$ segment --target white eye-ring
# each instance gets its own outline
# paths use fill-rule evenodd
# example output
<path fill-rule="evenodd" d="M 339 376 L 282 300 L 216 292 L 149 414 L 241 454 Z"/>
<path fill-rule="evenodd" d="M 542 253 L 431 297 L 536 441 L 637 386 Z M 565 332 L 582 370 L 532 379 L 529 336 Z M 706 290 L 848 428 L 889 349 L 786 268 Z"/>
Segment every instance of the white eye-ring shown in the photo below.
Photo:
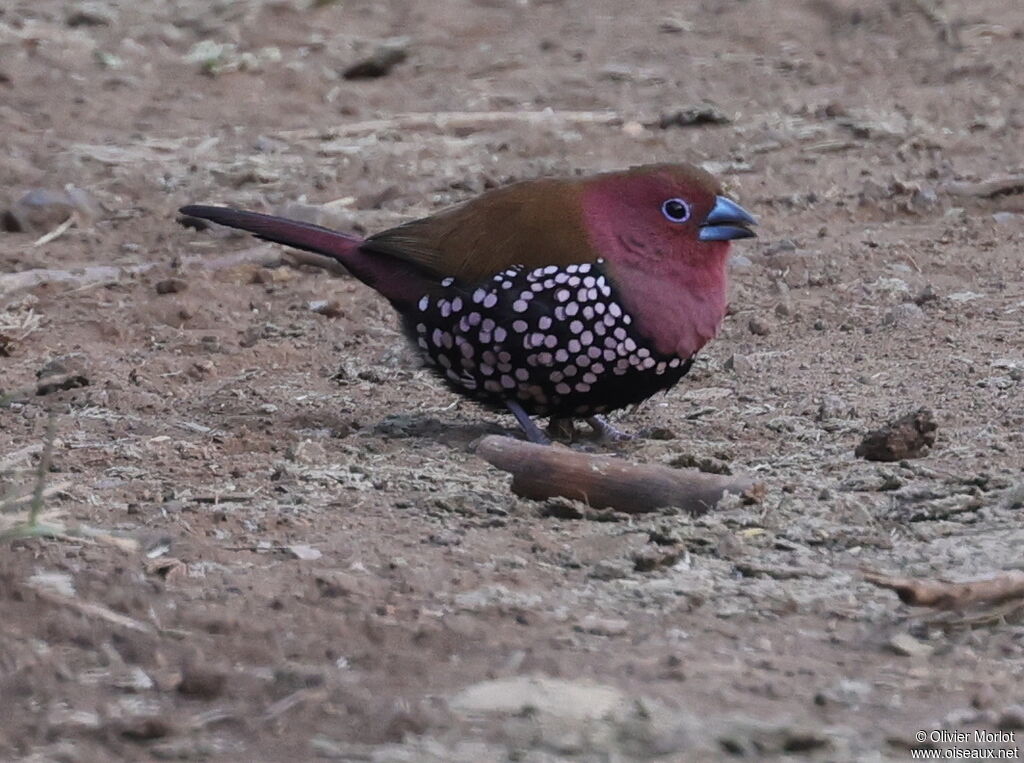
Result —
<path fill-rule="evenodd" d="M 661 209 L 665 218 L 671 222 L 678 223 L 686 222 L 690 218 L 691 212 L 690 204 L 681 198 L 672 198 L 663 202 Z"/>

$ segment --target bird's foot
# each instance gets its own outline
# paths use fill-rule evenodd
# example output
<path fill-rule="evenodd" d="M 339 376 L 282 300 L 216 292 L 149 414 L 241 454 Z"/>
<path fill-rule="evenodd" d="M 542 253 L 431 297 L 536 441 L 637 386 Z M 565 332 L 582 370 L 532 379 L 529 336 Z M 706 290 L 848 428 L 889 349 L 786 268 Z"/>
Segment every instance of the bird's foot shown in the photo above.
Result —
<path fill-rule="evenodd" d="M 599 441 L 607 443 L 620 443 L 636 439 L 636 435 L 630 434 L 619 429 L 600 416 L 596 415 L 587 418 L 587 422 L 593 429 L 596 436 Z"/>
<path fill-rule="evenodd" d="M 506 406 L 515 417 L 523 432 L 528 440 L 533 443 L 543 445 L 550 445 L 551 441 L 549 437 L 545 435 L 517 401 L 511 400 L 505 400 Z"/>

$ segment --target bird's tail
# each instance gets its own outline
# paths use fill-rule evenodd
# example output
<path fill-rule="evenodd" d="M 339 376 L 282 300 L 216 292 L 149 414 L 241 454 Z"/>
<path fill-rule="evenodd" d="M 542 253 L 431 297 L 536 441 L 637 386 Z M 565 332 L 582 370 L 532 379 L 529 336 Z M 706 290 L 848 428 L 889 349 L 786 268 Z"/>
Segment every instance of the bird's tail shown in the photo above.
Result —
<path fill-rule="evenodd" d="M 363 243 L 363 239 L 309 223 L 258 213 L 205 205 L 186 205 L 179 210 L 182 215 L 205 220 L 249 232 L 261 239 L 294 247 L 320 254 L 344 264 L 353 251 Z"/>
<path fill-rule="evenodd" d="M 258 213 L 205 205 L 186 205 L 179 210 L 184 217 L 198 218 L 249 232 L 261 239 L 313 252 L 325 256 L 342 264 L 356 277 L 383 295 L 399 308 L 419 299 L 430 285 L 423 272 L 407 263 L 388 256 L 368 252 L 363 249 L 364 239 L 310 223 Z"/>

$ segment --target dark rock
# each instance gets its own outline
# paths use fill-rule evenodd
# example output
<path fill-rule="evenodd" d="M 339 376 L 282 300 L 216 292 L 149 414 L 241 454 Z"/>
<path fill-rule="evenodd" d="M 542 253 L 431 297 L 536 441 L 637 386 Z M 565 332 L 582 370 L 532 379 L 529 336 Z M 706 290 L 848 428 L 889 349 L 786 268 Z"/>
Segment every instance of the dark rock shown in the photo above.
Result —
<path fill-rule="evenodd" d="M 930 410 L 922 408 L 867 434 L 855 450 L 855 456 L 868 460 L 889 462 L 918 457 L 924 454 L 926 448 L 931 448 L 935 442 L 937 426 Z"/>
<path fill-rule="evenodd" d="M 184 292 L 188 287 L 188 282 L 179 278 L 169 278 L 158 281 L 154 287 L 157 293 L 163 295 Z"/>
<path fill-rule="evenodd" d="M 732 120 L 722 111 L 713 105 L 703 103 L 703 105 L 684 108 L 676 111 L 663 114 L 655 125 L 663 129 L 675 127 L 686 127 L 729 124 Z"/>
<path fill-rule="evenodd" d="M 395 66 L 405 61 L 408 57 L 405 41 L 396 41 L 378 47 L 372 55 L 349 66 L 342 73 L 342 77 L 347 80 L 368 79 L 383 77 L 389 74 Z"/>

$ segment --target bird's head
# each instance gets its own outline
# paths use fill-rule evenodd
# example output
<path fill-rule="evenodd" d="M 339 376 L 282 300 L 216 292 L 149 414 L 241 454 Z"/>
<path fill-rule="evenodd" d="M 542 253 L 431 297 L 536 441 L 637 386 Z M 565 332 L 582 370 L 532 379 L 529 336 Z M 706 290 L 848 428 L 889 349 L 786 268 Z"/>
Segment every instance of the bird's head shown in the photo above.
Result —
<path fill-rule="evenodd" d="M 720 182 L 707 172 L 688 164 L 662 164 L 638 167 L 622 172 L 597 175 L 585 182 L 580 199 L 585 226 L 595 251 L 607 261 L 609 271 L 647 332 L 655 336 L 662 351 L 695 352 L 714 335 L 725 313 L 727 297 L 726 269 L 730 240 L 754 236 L 755 219 L 743 208 L 723 194 Z"/>
<path fill-rule="evenodd" d="M 653 267 L 661 260 L 682 261 L 698 267 L 721 259 L 728 252 L 728 241 L 756 236 L 751 229 L 757 222 L 746 210 L 722 194 L 721 184 L 714 176 L 694 166 L 685 164 L 662 164 L 638 167 L 622 172 L 597 175 L 586 182 L 582 195 L 583 212 L 595 245 L 611 261 L 646 263 Z"/>

